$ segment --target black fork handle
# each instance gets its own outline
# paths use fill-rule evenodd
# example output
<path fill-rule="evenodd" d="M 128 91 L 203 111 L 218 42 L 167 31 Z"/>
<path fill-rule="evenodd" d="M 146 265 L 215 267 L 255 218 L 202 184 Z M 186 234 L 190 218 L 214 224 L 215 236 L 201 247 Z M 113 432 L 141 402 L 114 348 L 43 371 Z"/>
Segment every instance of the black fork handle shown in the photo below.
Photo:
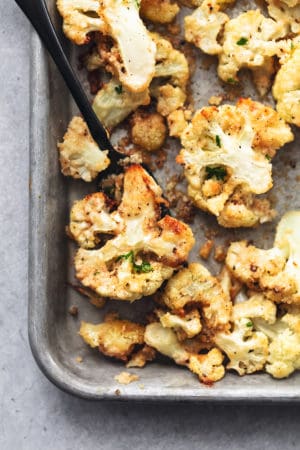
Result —
<path fill-rule="evenodd" d="M 15 1 L 27 17 L 37 32 L 63 77 L 74 99 L 86 122 L 92 136 L 102 150 L 108 150 L 110 154 L 109 156 L 112 162 L 124 156 L 115 151 L 109 139 L 105 129 L 97 117 L 80 83 L 65 54 L 50 17 L 46 4 L 44 0 L 15 0 Z"/>

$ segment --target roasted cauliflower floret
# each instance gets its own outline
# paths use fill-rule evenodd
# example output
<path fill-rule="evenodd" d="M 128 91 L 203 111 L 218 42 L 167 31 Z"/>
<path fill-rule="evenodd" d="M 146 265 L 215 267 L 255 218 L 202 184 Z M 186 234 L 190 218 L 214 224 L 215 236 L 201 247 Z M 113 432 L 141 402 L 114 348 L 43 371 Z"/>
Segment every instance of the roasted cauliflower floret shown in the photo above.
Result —
<path fill-rule="evenodd" d="M 268 338 L 261 332 L 257 332 L 253 331 L 253 322 L 247 318 L 242 318 L 234 321 L 234 330 L 230 333 L 218 333 L 215 337 L 215 342 L 220 349 L 226 354 L 230 361 L 226 367 L 228 369 L 233 369 L 241 375 L 250 374 L 263 369 L 267 360 L 268 354 Z"/>
<path fill-rule="evenodd" d="M 122 360 L 127 361 L 129 356 L 131 355 L 135 347 L 144 343 L 144 334 L 145 330 L 144 326 L 125 320 L 110 319 L 104 321 L 104 322 L 96 325 L 82 321 L 79 333 L 80 335 L 87 344 L 93 348 L 98 347 L 102 354 Z"/>
<path fill-rule="evenodd" d="M 63 19 L 63 30 L 66 36 L 73 42 L 78 45 L 86 44 L 89 40 L 89 33 L 95 31 L 105 31 L 105 24 L 99 14 L 99 0 L 57 0 L 57 7 L 59 12 Z"/>
<path fill-rule="evenodd" d="M 240 303 L 236 303 L 233 308 L 232 318 L 234 322 L 244 318 L 258 319 L 256 318 L 262 319 L 268 323 L 271 324 L 275 323 L 276 319 L 276 305 L 272 301 L 267 299 L 261 294 L 255 294 L 247 300 Z"/>
<path fill-rule="evenodd" d="M 295 371 L 300 369 L 300 315 L 287 313 L 273 324 L 269 324 L 261 319 L 254 320 L 255 328 L 261 331 L 268 337 L 270 342 L 269 347 L 269 354 L 267 359 L 266 370 L 271 375 L 276 378 L 285 378 Z"/>
<path fill-rule="evenodd" d="M 107 34 L 113 39 L 115 43 L 106 62 L 110 65 L 113 72 L 118 78 L 123 85 L 133 92 L 143 92 L 150 84 L 154 75 L 155 67 L 155 62 L 156 46 L 149 33 L 139 16 L 139 9 L 137 0 L 101 0 L 99 12 L 108 29 Z"/>
<path fill-rule="evenodd" d="M 110 162 L 109 158 L 107 156 L 108 151 L 101 151 L 91 135 L 86 124 L 81 117 L 74 117 L 71 121 L 65 134 L 63 140 L 63 142 L 58 144 L 59 155 L 62 173 L 67 176 L 71 176 L 74 178 L 80 178 L 87 182 L 92 181 L 99 173 L 107 168 Z"/>
<path fill-rule="evenodd" d="M 172 312 L 181 311 L 189 304 L 201 305 L 202 314 L 208 328 L 215 330 L 224 330 L 228 329 L 232 306 L 229 296 L 223 289 L 220 283 L 216 278 L 212 276 L 206 268 L 200 264 L 196 263 L 191 263 L 188 267 L 181 270 L 173 277 L 169 280 L 162 294 L 162 301 Z"/>
<path fill-rule="evenodd" d="M 222 364 L 223 360 L 223 356 L 219 350 L 215 348 L 210 351 L 209 353 L 200 355 L 186 351 L 183 345 L 178 340 L 175 332 L 169 328 L 164 328 L 160 323 L 156 322 L 146 326 L 145 335 L 145 341 L 149 346 L 154 347 L 157 351 L 174 360 L 177 364 L 186 366 L 194 373 L 198 375 L 200 381 L 207 384 L 210 384 L 223 378 L 225 371 Z"/>
<path fill-rule="evenodd" d="M 285 214 L 280 221 L 278 225 L 274 245 L 274 247 L 268 250 L 259 249 L 252 245 L 247 245 L 246 241 L 232 243 L 229 248 L 226 260 L 226 265 L 236 278 L 247 284 L 252 289 L 258 291 L 263 292 L 266 297 L 276 302 L 291 303 L 300 303 L 300 260 L 299 256 L 300 242 L 300 211 L 292 211 Z"/>
<path fill-rule="evenodd" d="M 159 150 L 163 145 L 165 141 L 167 134 L 167 129 L 164 118 L 160 114 L 156 113 L 145 113 L 137 111 L 133 116 L 131 122 L 131 135 L 133 144 L 134 144 L 149 152 Z"/>
<path fill-rule="evenodd" d="M 272 186 L 272 169 L 271 160 L 281 146 L 293 139 L 293 135 L 289 127 L 272 108 L 248 99 L 240 99 L 235 106 L 229 105 L 204 107 L 195 114 L 191 122 L 180 137 L 183 147 L 176 161 L 184 165 L 185 173 L 188 183 L 188 194 L 198 207 L 215 215 L 219 223 L 226 227 L 249 226 L 266 220 L 268 216 L 265 205 L 254 204 L 253 194 L 261 194 L 267 192 Z M 234 194 L 234 202 L 229 202 Z"/>
<path fill-rule="evenodd" d="M 273 56 L 278 55 L 279 51 L 277 40 L 285 35 L 281 25 L 269 18 L 264 17 L 259 10 L 249 11 L 225 23 L 222 50 L 219 56 L 218 76 L 226 82 L 232 83 L 239 80 L 237 75 L 240 69 L 247 68 L 254 71 L 262 67 L 269 68 L 269 83 L 274 70 L 270 60 Z M 262 95 L 266 90 L 266 73 L 264 73 L 261 87 L 259 77 L 256 76 L 257 87 Z"/>
<path fill-rule="evenodd" d="M 133 301 L 145 296 L 153 294 L 161 285 L 163 281 L 171 277 L 173 271 L 185 262 L 194 243 L 192 231 L 187 225 L 167 215 L 160 220 L 160 207 L 164 202 L 161 189 L 144 169 L 138 165 L 133 165 L 126 169 L 124 178 L 122 202 L 117 209 L 110 214 L 112 228 L 109 230 L 108 221 L 105 221 L 105 233 L 116 235 L 111 239 L 107 240 L 104 246 L 96 250 L 88 250 L 81 248 L 76 255 L 75 262 L 76 276 L 84 285 L 94 290 L 102 297 Z M 84 241 L 92 230 L 93 238 L 88 240 L 88 244 L 95 239 L 95 233 L 102 232 L 99 218 L 100 208 L 97 208 L 94 216 L 89 218 L 89 222 L 86 226 L 86 217 L 83 217 L 82 230 L 88 226 L 86 234 L 74 233 L 73 236 L 80 242 Z M 99 194 L 93 194 L 83 201 L 92 202 L 95 195 L 97 204 Z M 104 216 L 106 220 L 107 209 L 104 209 Z M 77 229 L 81 227 L 77 224 Z"/>
<path fill-rule="evenodd" d="M 142 349 L 138 350 L 136 353 L 132 354 L 131 358 L 130 359 L 126 365 L 127 368 L 137 367 L 141 368 L 145 366 L 148 361 L 150 361 L 154 360 L 156 356 L 156 352 L 154 348 L 149 347 L 148 345 L 144 345 Z"/>
<path fill-rule="evenodd" d="M 277 102 L 276 108 L 281 117 L 287 122 L 300 126 L 300 45 L 299 45 L 291 51 L 290 55 L 280 68 L 276 76 L 272 91 L 274 97 Z M 299 15 L 299 21 L 300 19 L 300 13 Z"/>
<path fill-rule="evenodd" d="M 69 233 L 73 239 L 75 239 L 80 246 L 87 249 L 90 248 L 94 248 L 100 241 L 99 235 L 102 233 L 110 233 L 114 234 L 118 229 L 118 224 L 111 216 L 111 210 L 114 205 L 112 201 L 107 196 L 101 192 L 98 192 L 87 196 L 82 200 L 75 202 L 71 210 L 70 219 L 70 225 L 68 229 Z"/>
<path fill-rule="evenodd" d="M 93 102 L 93 108 L 99 119 L 106 128 L 111 129 L 113 128 L 123 121 L 129 114 L 142 105 L 148 105 L 150 102 L 150 97 L 147 91 L 135 93 L 130 91 L 124 87 L 115 79 L 111 79 L 96 95 Z"/>
<path fill-rule="evenodd" d="M 175 18 L 179 11 L 179 7 L 177 3 L 169 0 L 141 0 L 140 11 L 141 18 L 151 21 L 155 23 L 166 24 L 172 22 Z"/>
<path fill-rule="evenodd" d="M 214 55 L 222 52 L 222 47 L 218 41 L 218 36 L 223 29 L 226 22 L 228 22 L 229 18 L 226 14 L 220 11 L 220 3 L 216 3 L 209 0 L 204 0 L 201 5 L 190 15 L 186 16 L 184 20 L 185 28 L 185 38 L 187 41 L 192 43 L 206 53 Z"/>
<path fill-rule="evenodd" d="M 156 311 L 158 316 L 161 324 L 166 328 L 172 328 L 176 332 L 177 336 L 180 341 L 189 338 L 193 337 L 200 333 L 202 328 L 199 311 L 196 309 L 194 309 L 189 312 L 180 315 L 178 314 L 174 314 L 160 310 Z"/>
<path fill-rule="evenodd" d="M 267 0 L 268 6 L 268 12 L 270 16 L 279 24 L 285 32 L 285 34 L 291 33 L 299 34 L 300 30 L 300 5 L 298 0 L 285 1 L 275 0 Z"/>

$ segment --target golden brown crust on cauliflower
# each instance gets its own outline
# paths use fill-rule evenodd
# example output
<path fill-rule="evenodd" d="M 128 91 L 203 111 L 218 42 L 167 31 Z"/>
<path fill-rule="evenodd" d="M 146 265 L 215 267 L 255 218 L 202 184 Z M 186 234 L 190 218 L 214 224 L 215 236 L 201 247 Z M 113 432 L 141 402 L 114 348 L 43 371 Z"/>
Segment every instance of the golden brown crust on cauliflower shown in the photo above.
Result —
<path fill-rule="evenodd" d="M 195 336 L 200 333 L 202 328 L 199 311 L 195 308 L 183 314 L 166 312 L 162 310 L 156 310 L 155 312 L 159 319 L 161 324 L 166 328 L 172 328 L 176 333 L 178 340 L 181 341 Z"/>
<path fill-rule="evenodd" d="M 141 325 L 125 320 L 108 320 L 104 322 L 96 325 L 82 321 L 79 333 L 86 343 L 93 348 L 98 347 L 100 352 L 107 356 L 113 357 L 122 360 L 127 361 L 129 356 L 133 351 L 136 345 L 140 345 L 144 343 L 144 336 L 145 328 Z"/>
<path fill-rule="evenodd" d="M 175 18 L 179 11 L 179 7 L 176 2 L 173 2 L 169 0 L 141 0 L 140 11 L 141 18 L 151 21 L 155 23 L 166 24 L 172 22 Z"/>
<path fill-rule="evenodd" d="M 88 182 L 92 181 L 99 173 L 107 168 L 110 162 L 109 158 L 107 156 L 107 151 L 101 151 L 96 143 L 93 139 L 84 120 L 80 117 L 74 117 L 71 121 L 65 134 L 63 140 L 63 142 L 58 144 L 58 147 L 62 173 L 66 176 L 71 176 L 76 179 L 80 178 Z"/>
<path fill-rule="evenodd" d="M 202 316 L 206 323 L 207 327 L 213 330 L 223 330 L 228 328 L 232 307 L 230 297 L 222 288 L 221 284 L 216 278 L 212 276 L 206 268 L 200 264 L 196 263 L 191 263 L 188 267 L 183 269 L 170 279 L 165 288 L 162 295 L 162 300 L 167 307 L 172 311 L 179 311 L 186 307 L 186 305 L 193 304 L 197 304 L 201 305 L 202 311 Z"/>
<path fill-rule="evenodd" d="M 57 7 L 59 12 L 63 19 L 63 30 L 66 36 L 73 42 L 78 45 L 86 44 L 90 41 L 89 33 L 95 31 L 105 31 L 105 24 L 99 15 L 99 0 L 57 0 Z"/>
<path fill-rule="evenodd" d="M 281 117 L 287 122 L 300 126 L 300 52 L 300 47 L 299 44 L 291 52 L 288 58 L 284 61 L 277 74 L 274 83 L 272 91 L 274 97 L 277 102 L 276 108 Z M 299 15 L 299 21 L 300 19 L 300 13 Z"/>
<path fill-rule="evenodd" d="M 172 329 L 163 327 L 161 323 L 155 322 L 154 323 L 147 325 L 145 331 L 145 341 L 149 346 L 154 347 L 157 351 L 174 360 L 177 364 L 186 366 L 194 373 L 198 375 L 200 381 L 206 384 L 210 384 L 223 378 L 225 371 L 222 364 L 223 360 L 223 356 L 219 350 L 215 348 L 205 355 L 200 355 L 188 352 L 179 341 L 175 333 Z"/>
<path fill-rule="evenodd" d="M 291 211 L 284 215 L 278 225 L 274 245 L 274 247 L 268 250 L 259 249 L 252 245 L 248 245 L 246 241 L 234 242 L 229 248 L 226 260 L 226 265 L 236 278 L 240 280 L 253 290 L 263 292 L 265 296 L 276 302 L 291 303 L 300 303 L 300 264 L 298 254 L 298 249 L 300 246 L 299 230 L 300 224 L 300 211 Z"/>
<path fill-rule="evenodd" d="M 188 194 L 199 208 L 208 211 L 217 216 L 220 224 L 228 227 L 247 226 L 266 221 L 273 216 L 268 203 L 254 201 L 253 194 L 261 194 L 267 192 L 272 186 L 272 166 L 270 162 L 279 147 L 292 140 L 293 136 L 289 126 L 281 119 L 278 113 L 269 107 L 249 99 L 240 99 L 235 106 L 229 105 L 205 107 L 196 112 L 191 122 L 180 137 L 183 147 L 176 161 L 183 165 L 188 183 Z"/>
<path fill-rule="evenodd" d="M 133 116 L 131 122 L 131 134 L 132 142 L 136 145 L 149 152 L 159 150 L 163 145 L 165 141 L 167 134 L 167 129 L 164 118 L 160 114 L 156 113 L 146 113 L 141 111 L 137 111 Z"/>
<path fill-rule="evenodd" d="M 126 365 L 127 368 L 137 367 L 141 368 L 144 367 L 147 362 L 150 361 L 154 360 L 156 356 L 156 352 L 154 348 L 149 347 L 148 345 L 144 345 L 143 348 L 138 351 L 132 355 L 130 359 Z"/>
<path fill-rule="evenodd" d="M 115 237 L 107 241 L 103 247 L 97 250 L 90 250 L 80 249 L 75 258 L 76 277 L 85 285 L 96 291 L 100 296 L 123 300 L 133 301 L 145 296 L 153 294 L 161 285 L 164 280 L 171 277 L 173 270 L 185 262 L 194 242 L 192 231 L 187 225 L 169 216 L 160 219 L 160 205 L 164 203 L 161 189 L 144 169 L 138 165 L 133 165 L 126 169 L 124 180 L 122 201 L 118 208 L 110 214 L 113 225 L 116 224 L 116 228 L 110 230 L 106 227 L 106 233 L 115 234 Z M 99 224 L 97 231 L 101 229 Z"/>

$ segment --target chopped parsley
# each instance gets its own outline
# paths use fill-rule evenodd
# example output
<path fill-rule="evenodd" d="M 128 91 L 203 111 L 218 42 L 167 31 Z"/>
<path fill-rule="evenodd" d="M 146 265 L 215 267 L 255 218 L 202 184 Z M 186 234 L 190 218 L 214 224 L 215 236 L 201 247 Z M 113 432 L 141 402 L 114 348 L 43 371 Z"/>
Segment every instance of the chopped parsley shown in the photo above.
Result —
<path fill-rule="evenodd" d="M 248 38 L 242 37 L 236 42 L 237 45 L 242 46 L 247 44 L 248 42 Z"/>
<path fill-rule="evenodd" d="M 119 86 L 115 86 L 115 91 L 119 94 L 121 94 L 123 91 L 123 86 L 121 85 L 117 85 Z"/>
<path fill-rule="evenodd" d="M 216 135 L 216 142 L 217 146 L 221 148 L 221 140 L 219 135 Z"/>
<path fill-rule="evenodd" d="M 252 327 L 253 325 L 253 323 L 254 322 L 250 321 L 246 323 L 247 328 L 248 327 Z"/>
<path fill-rule="evenodd" d="M 207 179 L 215 178 L 218 180 L 224 180 L 227 174 L 227 172 L 225 168 L 221 166 L 211 167 L 207 166 L 205 170 L 206 170 L 206 173 Z"/>
<path fill-rule="evenodd" d="M 292 41 L 290 46 L 291 50 L 295 49 L 294 48 L 294 43 Z"/>
<path fill-rule="evenodd" d="M 130 251 L 129 253 L 122 255 L 120 255 L 117 259 L 117 261 L 119 261 L 123 259 L 128 260 L 130 261 L 133 266 L 133 268 L 134 272 L 141 273 L 148 273 L 153 271 L 153 269 L 150 263 L 146 261 L 142 261 L 142 263 L 141 264 L 137 264 L 135 261 L 134 251 Z"/>
<path fill-rule="evenodd" d="M 227 82 L 233 84 L 235 84 L 239 82 L 235 79 L 230 77 L 230 78 L 227 79 Z"/>
<path fill-rule="evenodd" d="M 137 8 L 140 8 L 141 1 L 139 0 L 135 0 L 135 1 Z"/>
<path fill-rule="evenodd" d="M 267 154 L 266 153 L 265 157 L 269 162 L 271 159 L 271 157 Z"/>
<path fill-rule="evenodd" d="M 114 196 L 115 191 L 115 187 L 113 186 L 104 186 L 103 189 L 103 191 L 107 196 L 112 197 Z"/>

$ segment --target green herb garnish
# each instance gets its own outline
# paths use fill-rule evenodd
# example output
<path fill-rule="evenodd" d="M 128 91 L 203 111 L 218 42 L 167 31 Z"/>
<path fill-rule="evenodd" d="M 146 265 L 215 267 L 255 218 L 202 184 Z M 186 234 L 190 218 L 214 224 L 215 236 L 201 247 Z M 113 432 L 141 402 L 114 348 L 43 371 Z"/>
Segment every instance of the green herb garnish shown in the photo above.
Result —
<path fill-rule="evenodd" d="M 137 8 L 140 8 L 141 1 L 139 0 L 135 0 L 135 1 Z"/>
<path fill-rule="evenodd" d="M 133 270 L 138 273 L 148 273 L 153 271 L 153 269 L 150 263 L 146 261 L 142 261 L 142 263 L 141 264 L 137 264 L 135 261 L 134 253 L 135 252 L 131 251 L 129 253 L 122 255 L 120 255 L 117 259 L 117 261 L 119 261 L 123 259 L 129 260 L 133 266 Z"/>
<path fill-rule="evenodd" d="M 221 166 L 211 167 L 207 166 L 205 170 L 206 170 L 206 173 L 207 179 L 216 178 L 217 180 L 221 180 L 223 181 L 227 174 L 227 172 L 225 168 Z"/>
<path fill-rule="evenodd" d="M 230 77 L 230 78 L 227 79 L 227 82 L 232 84 L 236 84 L 239 82 L 235 79 Z"/>
<path fill-rule="evenodd" d="M 252 327 L 253 325 L 253 323 L 254 322 L 250 321 L 246 323 L 247 328 L 248 327 Z"/>
<path fill-rule="evenodd" d="M 219 135 L 216 135 L 216 142 L 217 146 L 221 148 L 221 140 Z"/>
<path fill-rule="evenodd" d="M 115 91 L 119 94 L 121 94 L 123 91 L 123 86 L 121 85 L 119 85 L 115 87 Z"/>
<path fill-rule="evenodd" d="M 113 186 L 105 186 L 102 188 L 104 193 L 108 196 L 113 197 L 115 192 L 115 187 Z"/>
<path fill-rule="evenodd" d="M 271 160 L 271 156 L 270 156 L 267 154 L 266 156 L 265 154 L 265 158 L 269 161 Z"/>
<path fill-rule="evenodd" d="M 247 44 L 248 42 L 248 38 L 242 37 L 236 42 L 237 45 L 242 46 Z"/>
<path fill-rule="evenodd" d="M 292 41 L 290 46 L 291 50 L 295 49 L 294 48 L 294 43 Z"/>

